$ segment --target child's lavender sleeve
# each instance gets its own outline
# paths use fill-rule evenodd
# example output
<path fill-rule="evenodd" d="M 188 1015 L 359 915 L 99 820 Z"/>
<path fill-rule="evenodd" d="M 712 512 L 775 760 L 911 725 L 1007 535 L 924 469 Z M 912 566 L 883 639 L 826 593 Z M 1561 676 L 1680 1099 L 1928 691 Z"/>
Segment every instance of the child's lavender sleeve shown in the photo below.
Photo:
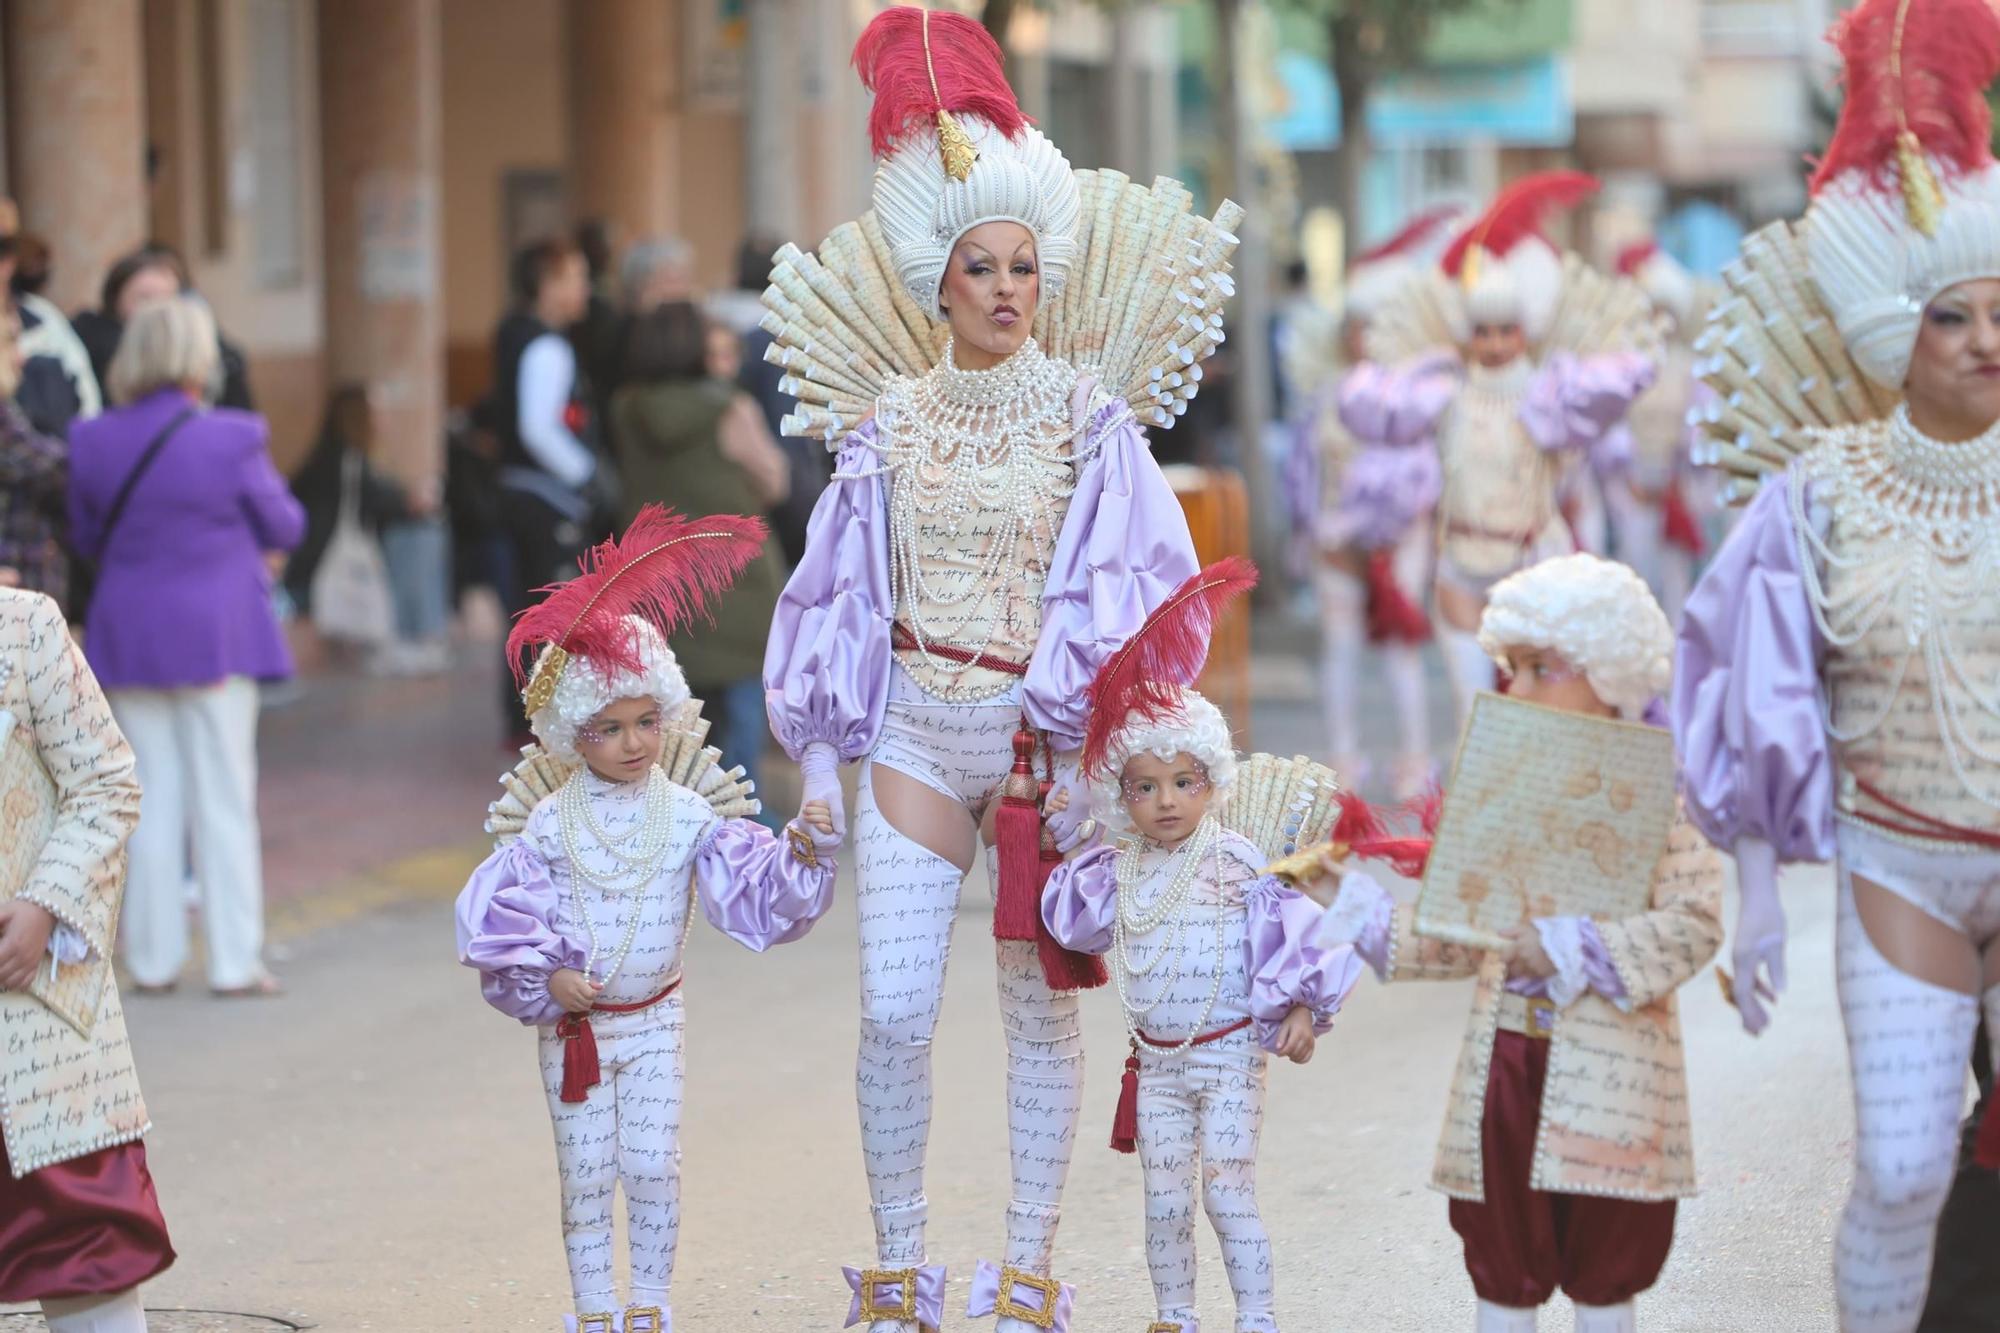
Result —
<path fill-rule="evenodd" d="M 1311 1011 L 1316 1032 L 1324 1032 L 1358 980 L 1364 964 L 1352 945 L 1326 939 L 1319 930 L 1325 912 L 1315 902 L 1273 876 L 1262 876 L 1246 885 L 1244 895 L 1246 910 L 1245 960 L 1249 984 L 1249 1006 L 1260 1044 L 1269 1049 L 1275 1044 L 1279 1026 L 1294 1007 L 1303 1006 Z"/>
<path fill-rule="evenodd" d="M 560 968 L 582 969 L 588 956 L 579 943 L 564 938 L 555 928 L 559 898 L 543 856 L 524 837 L 495 850 L 472 874 L 455 905 L 458 961 L 480 971 L 483 998 L 501 1012 L 531 1026 L 555 1023 L 564 1012 L 549 994 L 549 979 Z"/>
<path fill-rule="evenodd" d="M 808 829 L 812 851 L 809 856 L 796 847 L 788 831 L 783 839 L 749 818 L 719 820 L 696 858 L 694 871 L 697 894 L 710 925 L 757 953 L 803 937 L 830 906 L 840 839 Z"/>
<path fill-rule="evenodd" d="M 1044 924 L 1062 947 L 1083 953 L 1102 954 L 1111 949 L 1117 898 L 1116 849 L 1102 844 L 1056 867 L 1043 891 L 1041 910 Z"/>

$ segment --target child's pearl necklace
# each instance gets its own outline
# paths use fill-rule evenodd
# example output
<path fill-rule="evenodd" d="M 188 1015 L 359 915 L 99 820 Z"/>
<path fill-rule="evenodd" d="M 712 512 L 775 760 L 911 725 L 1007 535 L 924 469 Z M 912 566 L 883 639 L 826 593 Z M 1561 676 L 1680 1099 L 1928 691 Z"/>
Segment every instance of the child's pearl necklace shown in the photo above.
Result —
<path fill-rule="evenodd" d="M 1185 1052 L 1208 1028 L 1220 996 L 1226 946 L 1226 905 L 1219 889 L 1221 828 L 1213 816 L 1204 816 L 1194 833 L 1169 855 L 1180 860 L 1167 887 L 1149 909 L 1137 905 L 1137 888 L 1144 878 L 1138 847 L 1122 847 L 1115 855 L 1117 905 L 1113 926 L 1114 979 L 1128 1036 L 1137 1044 L 1140 1021 L 1163 1003 L 1186 973 L 1187 954 L 1183 941 L 1195 887 L 1205 864 L 1219 885 L 1214 916 L 1215 936 L 1213 982 L 1201 1016 L 1182 1041 L 1170 1047 L 1153 1047 L 1165 1056 Z M 1131 997 L 1132 982 L 1156 969 L 1170 952 L 1174 958 L 1174 969 L 1154 1003 L 1136 1006 Z M 1170 925 L 1170 936 L 1143 967 L 1132 963 L 1131 939 L 1165 925 Z"/>

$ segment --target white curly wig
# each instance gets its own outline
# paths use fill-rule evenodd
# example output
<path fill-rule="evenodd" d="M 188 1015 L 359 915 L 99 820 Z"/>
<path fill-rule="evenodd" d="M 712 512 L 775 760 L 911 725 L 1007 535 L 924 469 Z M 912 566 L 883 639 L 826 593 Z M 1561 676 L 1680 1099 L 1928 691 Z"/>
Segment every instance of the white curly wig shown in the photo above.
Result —
<path fill-rule="evenodd" d="M 640 617 L 627 615 L 626 622 L 637 642 L 643 673 L 620 671 L 608 676 L 589 657 L 572 657 L 563 669 L 551 702 L 530 717 L 531 729 L 543 748 L 557 759 L 572 763 L 581 761 L 575 745 L 578 731 L 602 710 L 623 698 L 650 697 L 669 713 L 691 698 L 688 684 L 670 647 L 654 625 Z M 545 647 L 536 662 L 537 669 L 550 650 Z"/>
<path fill-rule="evenodd" d="M 1509 576 L 1493 587 L 1477 634 L 1481 648 L 1505 669 L 1510 648 L 1550 648 L 1583 672 L 1596 695 L 1628 720 L 1641 717 L 1650 703 L 1664 694 L 1671 680 L 1672 629 L 1647 585 L 1632 568 L 1582 552 L 1545 561 Z"/>
<path fill-rule="evenodd" d="M 1092 813 L 1114 834 L 1135 831 L 1119 786 L 1125 765 L 1134 755 L 1150 754 L 1167 761 L 1184 752 L 1195 758 L 1207 771 L 1212 791 L 1211 812 L 1219 811 L 1226 802 L 1236 776 L 1237 764 L 1229 725 L 1217 707 L 1194 690 L 1182 690 L 1179 715 L 1118 733 L 1111 743 L 1104 770 L 1091 784 Z"/>

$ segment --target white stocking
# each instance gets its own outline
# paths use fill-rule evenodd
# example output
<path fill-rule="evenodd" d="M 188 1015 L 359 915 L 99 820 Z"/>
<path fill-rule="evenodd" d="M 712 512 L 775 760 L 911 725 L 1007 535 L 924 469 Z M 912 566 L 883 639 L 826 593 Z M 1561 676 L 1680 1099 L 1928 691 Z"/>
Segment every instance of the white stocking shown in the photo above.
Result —
<path fill-rule="evenodd" d="M 1147 1258 L 1160 1320 L 1194 1328 L 1196 1280 L 1195 1215 L 1197 1193 L 1218 1240 L 1235 1303 L 1237 1333 L 1275 1333 L 1273 1251 L 1256 1202 L 1255 1175 L 1264 1097 L 1264 1057 L 1239 1043 L 1222 1050 L 1198 1048 L 1172 1055 L 1142 1051 L 1138 1136 L 1147 1202 Z"/>
<path fill-rule="evenodd" d="M 1669 544 L 1664 547 L 1660 557 L 1660 576 L 1657 588 L 1661 605 L 1670 625 L 1678 629 L 1692 583 L 1694 558 L 1689 552 L 1681 547 Z"/>
<path fill-rule="evenodd" d="M 1473 699 L 1478 692 L 1494 689 L 1497 681 L 1497 672 L 1492 660 L 1479 645 L 1476 633 L 1456 629 L 1441 623 L 1439 627 L 1439 640 L 1444 652 L 1458 710 L 1458 720 L 1461 728 L 1470 717 Z"/>
<path fill-rule="evenodd" d="M 147 1323 L 137 1288 L 106 1296 L 96 1295 L 86 1297 L 45 1299 L 40 1304 L 49 1333 L 146 1333 Z"/>
<path fill-rule="evenodd" d="M 1535 1333 L 1538 1311 L 1534 1308 L 1520 1308 L 1500 1306 L 1482 1299 L 1477 1302 L 1476 1333 Z"/>
<path fill-rule="evenodd" d="M 1322 635 L 1320 681 L 1324 719 L 1335 763 L 1354 763 L 1360 756 L 1355 702 L 1360 660 L 1366 633 L 1366 590 L 1363 580 L 1348 572 L 1322 563 L 1314 572 L 1319 594 Z"/>
<path fill-rule="evenodd" d="M 1636 1312 L 1634 1303 L 1626 1302 L 1617 1306 L 1597 1307 L 1580 1304 L 1575 1305 L 1575 1333 L 1636 1333 Z"/>
<path fill-rule="evenodd" d="M 1035 943 L 1023 941 L 996 941 L 1001 1018 L 1008 1051 L 1007 1088 L 1013 1194 L 1007 1211 L 1006 1265 L 1048 1277 L 1062 1194 L 1070 1164 L 1082 1108 L 1083 1057 L 1077 992 L 1051 992 L 1044 975 Z"/>
<path fill-rule="evenodd" d="M 618 1311 L 613 1264 L 613 1202 L 620 1183 L 625 1191 L 634 1305 L 667 1307 L 678 1234 L 679 1164 L 678 1134 L 682 1107 L 684 1015 L 679 996 L 632 1015 L 599 1014 L 591 1023 L 599 1055 L 600 1081 L 580 1104 L 561 1101 L 564 1042 L 546 1030 L 539 1045 L 542 1074 L 555 1132 L 565 1238 L 575 1311 L 580 1315 Z"/>
<path fill-rule="evenodd" d="M 1838 992 L 1846 1023 L 1857 1108 L 1855 1177 L 1836 1245 L 1836 1287 L 1843 1333 L 1909 1333 L 1917 1327 L 1925 1298 L 1937 1222 L 1954 1174 L 1967 1065 L 1979 1007 L 1978 1000 L 1907 976 L 1878 952 L 1858 915 L 1849 875 L 1842 868 L 1837 945 Z"/>
<path fill-rule="evenodd" d="M 1400 762 L 1405 765 L 1414 765 L 1429 758 L 1430 742 L 1424 668 L 1420 645 L 1392 644 L 1383 648 L 1383 666 L 1398 718 L 1401 741 Z"/>

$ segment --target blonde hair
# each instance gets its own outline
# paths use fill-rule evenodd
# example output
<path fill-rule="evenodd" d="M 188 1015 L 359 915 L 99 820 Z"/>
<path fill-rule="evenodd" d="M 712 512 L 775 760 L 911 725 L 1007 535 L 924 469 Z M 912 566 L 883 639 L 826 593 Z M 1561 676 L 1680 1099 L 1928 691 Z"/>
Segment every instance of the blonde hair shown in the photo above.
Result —
<path fill-rule="evenodd" d="M 202 302 L 182 295 L 142 306 L 126 324 L 108 372 L 108 387 L 114 403 L 128 404 L 161 388 L 207 384 L 218 362 L 217 333 L 212 315 Z"/>

